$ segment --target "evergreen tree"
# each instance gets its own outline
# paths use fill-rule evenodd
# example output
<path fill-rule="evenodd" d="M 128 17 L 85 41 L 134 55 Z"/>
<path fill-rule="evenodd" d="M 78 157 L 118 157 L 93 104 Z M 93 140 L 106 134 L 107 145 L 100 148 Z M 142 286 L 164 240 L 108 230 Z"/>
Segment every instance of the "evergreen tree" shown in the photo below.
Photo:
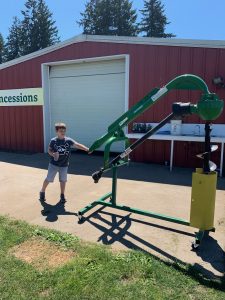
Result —
<path fill-rule="evenodd" d="M 44 48 L 52 45 L 59 42 L 58 31 L 55 25 L 55 22 L 52 18 L 52 14 L 49 10 L 44 0 L 27 0 L 25 4 L 25 10 L 21 11 L 23 17 L 21 22 L 17 17 L 14 17 L 12 26 L 9 30 L 9 34 L 5 46 L 4 56 L 5 62 L 16 58 L 33 52 Z"/>
<path fill-rule="evenodd" d="M 96 26 L 96 33 L 94 34 L 103 35 L 110 35 L 113 27 L 112 14 L 111 0 L 98 0 L 97 3 L 95 14 Z"/>
<path fill-rule="evenodd" d="M 4 45 L 4 40 L 2 35 L 0 32 L 0 65 L 3 61 L 3 57 Z"/>
<path fill-rule="evenodd" d="M 145 0 L 144 3 L 144 7 L 141 11 L 142 15 L 143 16 L 139 25 L 139 31 L 144 33 L 144 36 L 151 37 L 159 37 L 168 38 L 175 37 L 175 35 L 171 33 L 165 33 L 165 29 L 166 25 L 170 24 L 165 14 L 165 10 L 164 6 L 161 2 L 160 0 Z"/>
<path fill-rule="evenodd" d="M 121 35 L 132 36 L 136 35 L 137 31 L 137 27 L 135 23 L 137 18 L 137 13 L 132 7 L 132 2 L 128 0 L 91 0 L 86 4 L 85 11 L 81 13 L 81 20 L 77 23 L 83 27 L 83 34 L 110 35 Z"/>
<path fill-rule="evenodd" d="M 49 10 L 44 0 L 27 0 L 25 4 L 25 10 L 22 11 L 23 19 L 21 23 L 21 47 L 23 55 L 28 54 L 33 52 L 47 47 L 59 42 L 58 31 L 55 25 L 55 21 L 52 18 L 52 14 Z"/>
<path fill-rule="evenodd" d="M 21 46 L 20 48 L 21 42 L 21 24 L 20 20 L 16 17 L 14 17 L 12 26 L 10 27 L 9 32 L 5 46 L 4 53 L 4 61 L 8 61 L 19 57 L 21 56 Z"/>
<path fill-rule="evenodd" d="M 106 32 L 107 28 L 109 29 L 110 25 L 110 19 L 108 16 L 108 11 L 107 14 L 103 13 L 108 4 L 109 0 L 102 0 L 104 1 L 98 0 L 90 0 L 90 1 L 86 3 L 85 11 L 81 14 L 81 20 L 77 23 L 81 26 L 83 27 L 83 33 L 86 34 L 104 34 L 101 32 Z"/>
<path fill-rule="evenodd" d="M 136 10 L 132 8 L 132 2 L 128 0 L 115 0 L 113 1 L 112 2 L 112 7 L 113 17 L 112 15 L 113 27 L 112 34 L 120 36 L 135 36 L 137 33 L 137 24 L 136 26 L 137 15 Z"/>

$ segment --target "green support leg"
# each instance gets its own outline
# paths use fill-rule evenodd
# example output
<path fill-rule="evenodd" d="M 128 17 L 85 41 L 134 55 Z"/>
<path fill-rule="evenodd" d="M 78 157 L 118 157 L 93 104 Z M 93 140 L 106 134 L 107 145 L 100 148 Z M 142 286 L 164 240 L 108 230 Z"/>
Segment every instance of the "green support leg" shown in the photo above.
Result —
<path fill-rule="evenodd" d="M 98 202 L 101 201 L 102 201 L 104 205 L 104 201 L 112 196 L 112 193 L 111 192 L 104 195 L 104 196 L 93 202 L 86 206 L 82 209 L 78 211 L 78 218 L 80 222 L 84 220 L 84 219 L 83 215 L 87 212 L 93 208 L 100 203 Z"/>
<path fill-rule="evenodd" d="M 78 212 L 78 217 L 80 221 L 83 220 L 83 215 L 94 207 L 98 205 L 106 206 L 125 211 L 138 214 L 143 215 L 154 218 L 183 225 L 189 226 L 190 222 L 186 221 L 186 220 L 169 216 L 148 211 L 130 207 L 129 206 L 119 205 L 116 203 L 117 187 L 117 167 L 113 167 L 112 188 L 112 192 L 107 194 L 95 201 L 85 207 Z M 110 201 L 106 201 L 109 197 Z"/>
<path fill-rule="evenodd" d="M 145 210 L 137 209 L 139 208 L 134 208 L 127 206 L 116 204 L 114 205 L 110 202 L 103 201 L 101 200 L 96 200 L 97 204 L 115 208 L 121 210 L 125 211 L 142 215 L 154 218 L 179 224 L 189 226 L 190 224 L 189 222 L 183 219 L 172 217 L 166 215 L 160 214 Z"/>

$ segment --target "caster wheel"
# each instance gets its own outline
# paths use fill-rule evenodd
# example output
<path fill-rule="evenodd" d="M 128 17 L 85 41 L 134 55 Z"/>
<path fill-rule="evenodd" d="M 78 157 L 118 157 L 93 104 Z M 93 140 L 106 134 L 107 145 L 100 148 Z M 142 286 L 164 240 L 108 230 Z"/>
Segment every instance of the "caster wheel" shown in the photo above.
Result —
<path fill-rule="evenodd" d="M 84 222 L 85 220 L 84 216 L 79 213 L 78 214 L 78 223 L 80 224 Z"/>
<path fill-rule="evenodd" d="M 197 240 L 197 239 L 193 242 L 192 243 L 192 250 L 196 250 L 194 251 L 198 250 L 198 249 L 200 245 L 200 240 Z"/>

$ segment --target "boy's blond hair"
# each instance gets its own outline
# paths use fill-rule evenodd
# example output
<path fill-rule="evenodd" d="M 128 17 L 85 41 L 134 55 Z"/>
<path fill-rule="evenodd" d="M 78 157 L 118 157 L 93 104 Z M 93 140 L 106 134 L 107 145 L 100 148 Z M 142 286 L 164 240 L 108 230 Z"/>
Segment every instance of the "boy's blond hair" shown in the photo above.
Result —
<path fill-rule="evenodd" d="M 57 122 L 59 123 L 55 123 L 55 129 L 57 132 L 59 128 L 65 128 L 66 130 L 66 124 L 61 122 Z"/>

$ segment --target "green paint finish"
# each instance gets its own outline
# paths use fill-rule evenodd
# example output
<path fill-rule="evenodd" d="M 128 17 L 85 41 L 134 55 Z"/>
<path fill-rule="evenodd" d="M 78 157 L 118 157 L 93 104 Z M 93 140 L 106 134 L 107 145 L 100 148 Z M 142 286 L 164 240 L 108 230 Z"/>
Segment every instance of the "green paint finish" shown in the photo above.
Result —
<path fill-rule="evenodd" d="M 128 206 L 120 205 L 119 206 L 116 202 L 117 186 L 117 167 L 113 167 L 112 188 L 112 192 L 106 194 L 102 197 L 88 205 L 82 209 L 78 212 L 79 215 L 83 215 L 97 205 L 100 205 L 112 207 L 116 209 L 147 216 L 154 218 L 159 219 L 166 221 L 175 223 L 189 226 L 190 222 L 186 221 L 186 220 L 165 215 L 152 212 L 146 210 L 142 210 L 137 208 L 132 208 Z M 111 201 L 106 201 L 109 197 Z"/>
<path fill-rule="evenodd" d="M 206 84 L 200 77 L 191 74 L 187 74 L 176 77 L 166 85 L 160 89 L 156 87 L 141 100 L 120 117 L 108 127 L 108 132 L 93 143 L 90 149 L 91 152 L 97 149 L 106 142 L 104 157 L 104 171 L 109 170 L 109 161 L 110 147 L 114 142 L 124 140 L 127 146 L 128 144 L 128 140 L 123 132 L 123 128 L 141 114 L 157 102 L 161 97 L 166 95 L 170 90 L 198 90 L 202 92 L 200 100 L 195 104 L 190 104 L 190 113 L 199 115 L 204 120 L 210 121 L 219 117 L 223 110 L 224 105 L 222 100 L 220 100 L 216 94 L 210 93 Z M 107 194 L 79 211 L 79 215 L 82 215 L 97 205 L 100 205 L 112 207 L 116 209 L 122 210 L 166 221 L 180 224 L 190 226 L 190 222 L 185 220 L 153 212 L 116 204 L 117 180 L 117 167 L 127 163 L 128 162 L 127 157 L 119 162 L 120 163 L 113 167 L 112 192 Z M 204 233 L 201 230 L 196 236 L 201 239 Z M 110 197 L 110 201 L 105 201 Z"/>
<path fill-rule="evenodd" d="M 204 94 L 202 95 L 200 100 L 197 104 L 198 111 L 197 112 L 201 119 L 208 121 L 211 121 L 216 119 L 219 117 L 223 110 L 224 104 L 223 100 L 220 100 L 217 95 L 212 93 L 213 94 Z"/>
<path fill-rule="evenodd" d="M 107 169 L 109 164 L 110 157 L 110 153 L 111 145 L 116 142 L 123 141 L 125 142 L 126 149 L 129 145 L 129 140 L 124 134 L 121 136 L 114 136 L 108 139 L 105 146 L 104 153 L 104 169 Z"/>
<path fill-rule="evenodd" d="M 183 74 L 185 75 L 181 75 L 170 81 L 166 86 L 168 89 L 169 90 L 199 90 L 206 94 L 209 94 L 208 86 L 206 84 L 200 77 L 192 74 Z"/>
<path fill-rule="evenodd" d="M 112 207 L 116 209 L 117 209 L 134 213 L 154 218 L 179 224 L 189 226 L 190 224 L 189 222 L 183 219 L 173 217 L 162 214 L 155 213 L 150 211 L 138 209 L 139 208 L 134 208 L 127 206 L 116 204 L 114 205 L 110 202 L 103 201 L 101 200 L 97 200 L 96 202 L 101 205 Z"/>
<path fill-rule="evenodd" d="M 79 215 L 83 215 L 87 212 L 93 208 L 100 203 L 97 201 L 103 201 L 110 197 L 111 197 L 112 193 L 111 192 L 104 195 L 104 196 L 93 202 L 83 208 L 84 209 L 79 210 Z"/>

